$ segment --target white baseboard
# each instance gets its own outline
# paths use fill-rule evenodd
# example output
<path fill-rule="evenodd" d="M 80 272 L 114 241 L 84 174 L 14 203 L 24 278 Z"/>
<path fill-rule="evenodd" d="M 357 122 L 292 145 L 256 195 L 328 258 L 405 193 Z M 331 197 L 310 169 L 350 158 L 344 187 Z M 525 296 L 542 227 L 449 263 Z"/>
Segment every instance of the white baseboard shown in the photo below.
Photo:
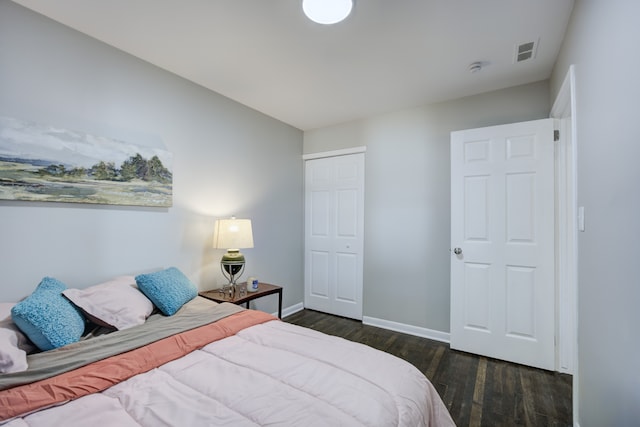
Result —
<path fill-rule="evenodd" d="M 283 318 L 303 310 L 304 306 L 302 302 L 301 302 L 285 308 L 283 308 L 282 312 L 282 316 Z M 277 317 L 278 313 L 274 311 L 273 315 Z"/>
<path fill-rule="evenodd" d="M 450 335 L 449 333 L 433 330 L 426 328 L 409 325 L 382 319 L 372 318 L 374 317 L 363 316 L 362 322 L 365 324 L 399 332 L 447 343 L 450 343 Z"/>
<path fill-rule="evenodd" d="M 365 316 L 363 316 L 362 322 L 363 324 L 373 326 L 408 334 L 446 343 L 450 343 L 450 334 L 448 333 L 421 327 L 414 326 L 377 318 Z M 304 309 L 304 303 L 301 302 L 288 307 L 284 308 L 283 307 L 282 318 L 291 315 Z M 277 317 L 277 312 L 272 314 Z"/>

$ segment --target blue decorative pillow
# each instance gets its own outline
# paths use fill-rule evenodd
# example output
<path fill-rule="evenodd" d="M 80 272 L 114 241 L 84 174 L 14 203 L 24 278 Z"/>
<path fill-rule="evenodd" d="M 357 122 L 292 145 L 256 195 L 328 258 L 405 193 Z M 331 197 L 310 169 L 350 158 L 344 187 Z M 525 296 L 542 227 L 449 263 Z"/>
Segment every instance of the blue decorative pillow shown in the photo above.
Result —
<path fill-rule="evenodd" d="M 14 306 L 11 311 L 13 321 L 22 332 L 29 337 L 34 344 L 41 350 L 45 351 L 60 347 L 78 341 L 84 332 L 85 326 L 85 320 L 82 315 L 61 293 L 67 288 L 62 282 L 50 277 L 45 277 L 30 296 Z"/>
<path fill-rule="evenodd" d="M 143 292 L 154 304 L 161 312 L 168 316 L 175 314 L 185 303 L 193 299 L 197 296 L 197 288 L 181 271 L 174 267 L 171 267 L 167 269 L 152 273 L 142 274 L 135 277 L 139 290 Z"/>

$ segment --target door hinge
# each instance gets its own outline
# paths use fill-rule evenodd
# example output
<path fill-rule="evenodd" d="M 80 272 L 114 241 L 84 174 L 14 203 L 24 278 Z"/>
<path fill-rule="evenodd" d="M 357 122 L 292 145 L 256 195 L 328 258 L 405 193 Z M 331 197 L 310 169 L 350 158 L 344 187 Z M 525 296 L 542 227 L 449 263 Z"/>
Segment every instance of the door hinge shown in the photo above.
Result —
<path fill-rule="evenodd" d="M 553 132 L 554 138 L 554 142 L 555 142 L 559 141 L 560 137 L 560 131 L 558 130 L 554 130 L 554 134 Z"/>

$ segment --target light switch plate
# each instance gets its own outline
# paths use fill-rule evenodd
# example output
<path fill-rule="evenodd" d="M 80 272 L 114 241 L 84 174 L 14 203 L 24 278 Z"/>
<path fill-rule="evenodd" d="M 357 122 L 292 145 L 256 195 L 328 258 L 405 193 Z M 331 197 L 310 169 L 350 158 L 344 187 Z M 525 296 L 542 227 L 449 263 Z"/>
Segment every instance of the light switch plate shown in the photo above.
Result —
<path fill-rule="evenodd" d="M 579 231 L 584 232 L 585 230 L 585 224 L 584 207 L 580 206 L 582 207 L 578 207 L 578 227 Z"/>

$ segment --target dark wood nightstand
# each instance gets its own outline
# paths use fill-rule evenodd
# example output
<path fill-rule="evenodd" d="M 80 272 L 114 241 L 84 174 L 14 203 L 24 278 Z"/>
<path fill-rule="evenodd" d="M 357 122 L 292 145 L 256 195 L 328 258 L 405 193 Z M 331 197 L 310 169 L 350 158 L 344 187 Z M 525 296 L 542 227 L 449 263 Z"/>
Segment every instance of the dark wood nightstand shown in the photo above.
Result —
<path fill-rule="evenodd" d="M 229 294 L 223 294 L 217 289 L 200 292 L 199 295 L 203 297 L 219 303 L 228 302 L 238 304 L 246 303 L 246 308 L 249 308 L 249 302 L 255 299 L 278 293 L 278 317 L 282 319 L 282 287 L 280 286 L 260 282 L 258 285 L 258 290 L 253 292 L 246 292 L 241 295 L 238 291 L 231 298 Z"/>

